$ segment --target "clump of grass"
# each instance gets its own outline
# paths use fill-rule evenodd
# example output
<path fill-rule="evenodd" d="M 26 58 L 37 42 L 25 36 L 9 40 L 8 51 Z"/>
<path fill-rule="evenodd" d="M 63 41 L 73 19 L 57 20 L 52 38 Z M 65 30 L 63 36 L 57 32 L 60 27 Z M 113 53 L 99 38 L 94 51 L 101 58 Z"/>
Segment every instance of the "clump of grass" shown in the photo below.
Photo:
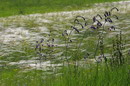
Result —
<path fill-rule="evenodd" d="M 114 70 L 109 70 L 109 72 L 107 68 L 100 65 L 98 65 L 98 69 L 97 71 L 97 66 L 93 66 L 93 64 L 90 69 L 88 68 L 77 68 L 79 69 L 75 71 L 75 69 L 72 65 L 70 68 L 66 67 L 68 68 L 63 68 L 63 75 L 59 76 L 56 76 L 56 79 L 50 82 L 52 83 L 53 84 L 48 84 L 49 82 L 47 83 L 46 84 L 46 85 L 51 86 L 70 86 L 74 85 L 75 86 L 80 86 L 78 85 L 83 86 L 112 86 L 110 85 L 118 86 L 122 86 L 124 85 L 129 86 L 129 80 L 128 65 L 124 65 L 121 67 Z"/>
<path fill-rule="evenodd" d="M 124 47 L 124 44 L 122 40 L 122 33 L 120 32 L 121 33 L 116 35 L 116 40 L 113 41 L 113 48 L 111 61 L 111 65 L 115 66 L 119 66 L 123 64 L 124 64 L 125 60 L 125 58 L 122 51 L 123 51 Z"/>

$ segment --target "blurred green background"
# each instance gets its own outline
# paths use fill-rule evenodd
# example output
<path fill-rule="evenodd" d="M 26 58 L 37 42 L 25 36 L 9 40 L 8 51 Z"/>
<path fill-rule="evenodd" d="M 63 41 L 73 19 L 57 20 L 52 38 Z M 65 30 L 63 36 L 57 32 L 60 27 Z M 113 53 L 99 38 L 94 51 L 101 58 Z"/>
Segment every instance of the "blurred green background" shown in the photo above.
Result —
<path fill-rule="evenodd" d="M 61 11 L 65 11 L 76 10 L 89 8 L 92 4 L 96 3 L 107 2 L 116 1 L 120 1 L 118 0 L 0 0 L 0 17 L 10 16 L 13 15 L 26 14 L 41 13 L 54 12 Z"/>

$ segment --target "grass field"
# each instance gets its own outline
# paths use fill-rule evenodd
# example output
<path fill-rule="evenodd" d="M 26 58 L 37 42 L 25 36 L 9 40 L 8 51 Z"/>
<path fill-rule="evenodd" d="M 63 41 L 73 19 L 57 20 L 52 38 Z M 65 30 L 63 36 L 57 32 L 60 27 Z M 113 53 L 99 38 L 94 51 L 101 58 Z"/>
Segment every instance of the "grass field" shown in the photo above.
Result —
<path fill-rule="evenodd" d="M 0 71 L 0 85 L 3 86 L 9 86 L 7 85 L 14 86 L 130 86 L 130 79 L 129 70 L 130 66 L 127 65 L 129 64 L 122 65 L 121 67 L 112 69 L 114 68 L 109 67 L 109 69 L 104 66 L 100 64 L 98 64 L 98 66 L 91 65 L 90 67 L 92 68 L 88 69 L 87 69 L 80 67 L 77 69 L 76 70 L 74 66 L 67 67 L 63 67 L 59 72 L 58 70 L 57 74 L 53 73 L 54 74 L 47 74 L 46 72 L 39 70 L 33 70 L 26 72 L 20 72 L 20 69 L 16 67 L 14 67 L 3 70 Z"/>
<path fill-rule="evenodd" d="M 92 5 L 90 4 L 105 2 L 120 1 L 118 0 L 90 0 L 92 1 L 88 0 L 63 0 L 65 1 L 59 0 L 0 0 L 0 17 L 2 17 L 14 15 L 25 14 L 40 13 L 54 12 L 61 11 L 76 10 L 89 8 Z"/>
<path fill-rule="evenodd" d="M 22 0 L 0 0 L 0 63 L 0 86 L 130 86 L 130 33 L 130 14 L 129 16 L 130 8 L 130 2 L 121 2 L 111 3 L 114 1 L 120 1 L 118 0 L 63 0 L 26 0 L 26 2 Z M 93 3 L 100 3 L 100 2 L 104 2 L 100 4 L 93 5 Z M 33 14 L 31 15 L 23 15 L 25 14 Z M 78 11 L 71 11 L 72 10 L 80 10 Z M 111 2 L 109 3 L 104 3 L 105 2 Z M 63 12 L 58 12 L 62 10 Z M 86 9 L 88 10 L 81 10 Z M 100 14 L 97 16 L 95 15 Z M 70 11 L 66 12 L 65 11 Z"/>

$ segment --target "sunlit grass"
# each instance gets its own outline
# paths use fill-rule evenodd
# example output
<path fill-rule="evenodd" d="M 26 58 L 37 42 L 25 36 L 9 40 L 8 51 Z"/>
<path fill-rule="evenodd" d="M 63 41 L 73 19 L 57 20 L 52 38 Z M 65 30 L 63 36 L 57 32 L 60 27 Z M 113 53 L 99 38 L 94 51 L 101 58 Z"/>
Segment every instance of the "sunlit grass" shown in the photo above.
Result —
<path fill-rule="evenodd" d="M 0 3 L 0 17 L 7 16 L 22 14 L 26 14 L 39 13 L 54 12 L 60 11 L 71 10 L 85 9 L 89 8 L 91 4 L 96 3 L 105 2 L 120 1 L 118 0 L 90 0 L 92 1 L 88 0 L 67 0 L 63 1 L 59 0 L 1 0 Z"/>

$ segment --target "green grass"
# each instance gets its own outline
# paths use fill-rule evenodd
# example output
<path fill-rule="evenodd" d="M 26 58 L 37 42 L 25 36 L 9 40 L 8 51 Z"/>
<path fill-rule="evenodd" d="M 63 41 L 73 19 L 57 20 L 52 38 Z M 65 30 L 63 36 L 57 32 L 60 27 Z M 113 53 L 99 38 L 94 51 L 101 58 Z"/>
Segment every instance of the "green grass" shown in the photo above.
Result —
<path fill-rule="evenodd" d="M 46 85 L 49 86 L 129 86 L 130 84 L 129 82 L 130 78 L 129 80 L 128 68 L 126 67 L 129 67 L 125 65 L 121 67 L 116 69 L 116 67 L 114 70 L 110 69 L 107 69 L 107 68 L 100 65 L 97 66 L 99 67 L 96 66 L 89 69 L 81 68 L 75 69 L 74 67 L 68 68 L 67 68 L 63 71 L 63 75 L 61 76 L 60 76 L 52 81 L 50 85 Z"/>
<path fill-rule="evenodd" d="M 130 86 L 130 61 L 129 59 L 130 57 L 126 56 L 126 63 L 118 67 L 109 65 L 109 60 L 107 65 L 103 63 L 104 62 L 97 64 L 88 63 L 84 64 L 80 64 L 85 66 L 78 66 L 76 67 L 75 65 L 63 66 L 60 70 L 56 71 L 52 71 L 52 70 L 46 72 L 41 70 L 36 70 L 26 71 L 24 70 L 29 69 L 28 67 L 20 68 L 19 65 L 11 66 L 5 63 L 5 66 L 1 66 L 1 63 L 0 66 L 0 86 Z M 81 9 L 88 3 L 104 2 L 106 0 L 98 0 L 90 1 L 86 0 L 86 1 L 73 0 L 69 1 L 70 0 L 63 1 L 59 0 L 55 1 L 47 0 L 45 2 L 36 0 L 27 0 L 27 2 L 16 0 L 18 1 L 13 0 L 11 1 L 5 0 L 1 0 L 0 6 L 3 7 L 0 16 L 7 16 L 20 14 L 41 13 L 56 11 L 72 10 Z M 23 60 L 23 59 L 27 60 L 31 58 L 31 57 L 35 57 L 35 51 L 31 44 L 25 41 L 23 41 L 20 46 L 15 46 L 16 50 L 16 52 L 12 53 L 5 57 L 4 58 L 0 56 L 0 60 L 15 61 Z M 76 49 L 78 53 L 78 54 L 70 50 L 71 51 L 67 54 L 73 55 L 74 59 L 78 57 L 78 58 L 82 59 L 84 57 L 84 53 L 88 51 L 95 53 L 95 49 L 94 49 L 96 41 L 95 36 L 93 39 L 92 37 L 97 35 L 98 34 L 94 33 L 89 36 L 93 36 L 88 39 L 90 41 L 83 40 L 84 45 L 83 46 L 82 45 L 80 50 L 77 50 L 78 48 L 76 47 Z M 82 36 L 83 35 L 79 34 L 81 36 L 75 37 L 79 40 L 74 43 L 74 49 L 76 45 L 77 47 L 79 44 L 81 40 L 82 42 Z M 32 27 L 37 26 L 34 21 L 28 22 L 27 20 L 27 27 Z M 108 42 L 107 44 L 110 44 L 112 40 L 104 40 Z M 108 48 L 103 51 L 110 53 L 110 49 L 109 51 Z M 83 49 L 87 51 L 81 52 L 79 51 Z M 69 62 L 71 63 L 75 62 L 70 59 Z M 72 6 L 71 9 L 65 7 Z M 85 34 L 85 38 L 89 37 Z M 80 59 L 76 59 L 77 62 Z M 93 57 L 93 53 L 92 55 L 91 59 Z M 50 72 L 54 74 L 49 74 Z M 4 5 L 5 2 L 5 7 Z M 21 52 L 18 51 L 23 51 Z"/>
<path fill-rule="evenodd" d="M 23 60 L 27 60 L 31 58 L 32 57 L 36 57 L 36 52 L 34 46 L 30 43 L 26 41 L 20 41 L 22 42 L 18 45 L 14 47 L 15 46 L 11 46 L 14 48 L 10 48 L 14 51 L 9 53 L 9 54 L 2 56 L 0 56 L 0 60 L 11 61 L 16 61 Z"/>
<path fill-rule="evenodd" d="M 41 81 L 42 79 L 41 74 L 44 72 L 40 71 L 34 71 L 36 70 L 32 71 L 34 70 L 28 72 L 24 72 L 20 69 L 18 68 L 20 67 L 14 66 L 8 66 L 6 69 L 6 67 L 3 69 L 1 69 L 0 74 L 1 79 L 0 80 L 0 85 L 3 86 L 9 86 L 7 85 L 12 86 L 19 86 L 17 85 L 22 86 L 26 85 L 29 86 L 40 86 L 41 83 L 42 85 Z"/>
<path fill-rule="evenodd" d="M 2 69 L 0 72 L 1 76 L 0 81 L 0 85 L 3 86 L 8 86 L 10 83 L 10 86 L 45 86 L 130 86 L 130 78 L 129 71 L 130 65 L 126 64 L 123 65 L 119 67 L 115 67 L 113 68 L 109 66 L 109 68 L 106 67 L 105 64 L 100 64 L 96 65 L 92 64 L 86 64 L 90 68 L 78 67 L 76 68 L 75 66 L 71 65 L 68 67 L 63 67 L 59 72 L 61 73 L 57 74 L 46 74 L 46 72 L 39 70 L 33 70 L 26 72 L 21 72 L 21 70 L 17 67 L 11 66 L 7 68 Z"/>
<path fill-rule="evenodd" d="M 25 14 L 40 13 L 55 12 L 60 11 L 73 10 L 84 9 L 88 8 L 91 4 L 96 3 L 105 2 L 120 1 L 118 0 L 64 0 L 66 1 L 58 0 L 0 0 L 0 17 L 12 16 L 13 15 Z"/>

